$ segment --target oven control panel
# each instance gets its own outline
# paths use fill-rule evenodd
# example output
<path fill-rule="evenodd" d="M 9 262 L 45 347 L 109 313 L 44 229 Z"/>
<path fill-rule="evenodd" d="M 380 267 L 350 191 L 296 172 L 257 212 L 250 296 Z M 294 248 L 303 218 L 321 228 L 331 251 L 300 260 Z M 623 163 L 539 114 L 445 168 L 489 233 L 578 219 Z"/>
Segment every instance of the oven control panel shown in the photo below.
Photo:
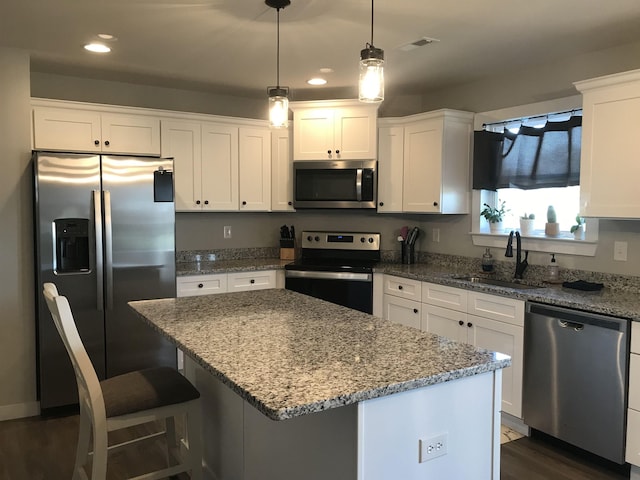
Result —
<path fill-rule="evenodd" d="M 371 250 L 375 251 L 380 250 L 380 233 L 360 232 L 307 231 L 302 231 L 302 248 L 345 250 Z"/>

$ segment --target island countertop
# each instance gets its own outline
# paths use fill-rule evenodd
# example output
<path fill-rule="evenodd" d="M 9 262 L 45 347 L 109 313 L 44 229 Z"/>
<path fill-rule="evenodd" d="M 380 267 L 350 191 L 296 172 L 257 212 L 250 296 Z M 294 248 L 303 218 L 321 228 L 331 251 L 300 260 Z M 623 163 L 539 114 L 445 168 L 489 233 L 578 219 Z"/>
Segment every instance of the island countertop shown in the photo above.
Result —
<path fill-rule="evenodd" d="M 267 290 L 129 302 L 130 306 L 145 320 L 211 373 L 265 415 L 274 420 L 282 420 L 379 397 L 507 367 L 512 363 L 508 356 L 453 341 L 321 300 L 283 289 Z"/>

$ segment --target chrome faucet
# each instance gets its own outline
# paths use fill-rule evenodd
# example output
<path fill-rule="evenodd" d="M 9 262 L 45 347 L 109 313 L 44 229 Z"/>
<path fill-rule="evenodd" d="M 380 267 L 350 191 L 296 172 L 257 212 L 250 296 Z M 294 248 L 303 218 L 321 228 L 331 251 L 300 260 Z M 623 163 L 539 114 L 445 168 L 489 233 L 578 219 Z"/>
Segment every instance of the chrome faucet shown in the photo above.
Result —
<path fill-rule="evenodd" d="M 515 233 L 516 239 L 516 266 L 515 271 L 514 278 L 519 279 L 523 279 L 523 274 L 528 265 L 528 249 L 525 253 L 525 257 L 522 261 L 521 238 L 520 234 L 517 230 Z M 514 231 L 511 231 L 509 235 L 508 241 L 505 253 L 505 257 L 513 257 L 513 249 L 512 244 L 514 235 Z"/>

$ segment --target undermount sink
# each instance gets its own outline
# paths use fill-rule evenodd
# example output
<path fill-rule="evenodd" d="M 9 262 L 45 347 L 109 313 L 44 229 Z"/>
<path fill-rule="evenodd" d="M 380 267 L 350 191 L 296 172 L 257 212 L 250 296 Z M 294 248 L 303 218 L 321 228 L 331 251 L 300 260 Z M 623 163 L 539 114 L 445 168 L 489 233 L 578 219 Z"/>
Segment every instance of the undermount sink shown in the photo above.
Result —
<path fill-rule="evenodd" d="M 485 284 L 509 288 L 516 289 L 532 289 L 543 288 L 542 286 L 532 285 L 522 283 L 515 281 L 511 281 L 501 280 L 477 276 L 461 276 L 452 278 L 459 280 L 467 281 L 473 283 Z"/>

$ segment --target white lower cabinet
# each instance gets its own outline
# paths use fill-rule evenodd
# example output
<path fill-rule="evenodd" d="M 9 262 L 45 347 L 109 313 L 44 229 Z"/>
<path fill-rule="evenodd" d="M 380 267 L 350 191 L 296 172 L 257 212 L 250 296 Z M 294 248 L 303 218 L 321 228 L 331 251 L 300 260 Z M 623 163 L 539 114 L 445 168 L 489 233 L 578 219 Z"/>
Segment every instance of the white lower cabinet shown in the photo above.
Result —
<path fill-rule="evenodd" d="M 194 275 L 178 277 L 176 281 L 177 289 L 177 297 L 181 297 L 223 293 L 274 288 L 281 288 L 283 284 L 279 280 L 276 270 L 266 270 L 262 271 L 257 271 L 226 273 L 205 275 Z"/>
<path fill-rule="evenodd" d="M 629 387 L 628 400 L 627 423 L 626 450 L 625 460 L 632 465 L 632 474 L 637 474 L 640 478 L 640 470 L 634 467 L 640 467 L 640 323 L 634 321 L 632 324 L 629 372 Z M 633 476 L 630 478 L 637 478 Z"/>
<path fill-rule="evenodd" d="M 399 323 L 415 327 L 457 341 L 509 355 L 512 361 L 512 367 L 503 370 L 502 391 L 502 405 L 501 410 L 518 418 L 522 418 L 522 390 L 524 327 L 524 302 L 499 296 L 403 278 L 385 274 L 383 293 L 383 318 Z M 415 301 L 416 295 L 421 301 Z"/>

